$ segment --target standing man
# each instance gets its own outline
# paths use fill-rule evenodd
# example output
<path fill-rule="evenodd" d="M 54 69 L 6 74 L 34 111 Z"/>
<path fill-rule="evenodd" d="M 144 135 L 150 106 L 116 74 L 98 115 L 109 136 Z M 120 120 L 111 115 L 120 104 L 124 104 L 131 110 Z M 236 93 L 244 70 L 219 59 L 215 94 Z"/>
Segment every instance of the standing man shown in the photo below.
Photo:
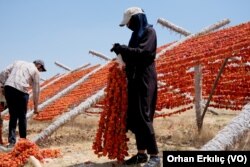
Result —
<path fill-rule="evenodd" d="M 124 162 L 127 165 L 138 164 L 147 162 L 144 167 L 153 167 L 160 166 L 160 159 L 158 156 L 158 150 L 153 125 L 153 119 L 156 107 L 157 93 L 157 76 L 155 66 L 155 62 L 157 43 L 156 33 L 152 26 L 148 24 L 146 16 L 143 10 L 137 7 L 132 7 L 127 9 L 124 13 L 123 19 L 120 26 L 127 26 L 133 32 L 128 45 L 121 45 L 117 42 L 111 50 L 115 52 L 117 55 L 121 55 L 126 67 L 126 73 L 128 84 L 128 98 L 127 125 L 127 129 L 132 131 L 135 135 L 136 143 L 138 152 L 137 154 Z M 149 161 L 146 152 L 150 155 Z"/>
<path fill-rule="evenodd" d="M 16 141 L 16 127 L 18 121 L 19 134 L 20 138 L 26 138 L 27 122 L 26 118 L 27 108 L 29 97 L 28 90 L 31 85 L 33 91 L 34 113 L 37 114 L 38 112 L 38 104 L 40 89 L 40 77 L 39 72 L 43 72 L 46 71 L 44 63 L 42 60 L 36 60 L 32 63 L 23 61 L 17 61 L 10 65 L 3 71 L 0 74 L 0 84 L 4 85 L 4 93 L 9 111 L 10 118 L 9 123 L 9 130 L 8 139 L 9 145 L 6 147 L 11 148 L 15 145 Z"/>

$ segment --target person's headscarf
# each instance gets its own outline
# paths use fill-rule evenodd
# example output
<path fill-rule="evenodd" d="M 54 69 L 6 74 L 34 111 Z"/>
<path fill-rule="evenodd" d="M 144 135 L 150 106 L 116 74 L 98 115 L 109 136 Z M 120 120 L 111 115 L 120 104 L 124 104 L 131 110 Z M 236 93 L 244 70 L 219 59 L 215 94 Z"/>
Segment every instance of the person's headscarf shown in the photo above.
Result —
<path fill-rule="evenodd" d="M 153 25 L 149 25 L 147 21 L 146 15 L 142 13 L 138 13 L 140 14 L 133 15 L 130 20 L 128 28 L 132 30 L 133 32 L 131 38 L 129 42 L 129 46 L 132 47 L 138 47 L 139 43 L 138 42 L 139 40 L 142 36 L 145 31 L 145 30 L 148 26 L 152 26 Z"/>

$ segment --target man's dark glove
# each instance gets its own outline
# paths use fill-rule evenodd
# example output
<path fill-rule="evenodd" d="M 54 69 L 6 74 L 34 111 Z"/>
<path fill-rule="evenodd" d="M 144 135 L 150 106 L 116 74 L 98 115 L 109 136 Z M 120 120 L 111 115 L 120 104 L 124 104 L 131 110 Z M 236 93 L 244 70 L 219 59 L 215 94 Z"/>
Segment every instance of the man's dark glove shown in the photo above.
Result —
<path fill-rule="evenodd" d="M 117 53 L 116 54 L 116 55 L 120 54 L 120 46 L 122 46 L 118 43 L 115 43 L 111 49 L 110 51 L 113 52 Z"/>

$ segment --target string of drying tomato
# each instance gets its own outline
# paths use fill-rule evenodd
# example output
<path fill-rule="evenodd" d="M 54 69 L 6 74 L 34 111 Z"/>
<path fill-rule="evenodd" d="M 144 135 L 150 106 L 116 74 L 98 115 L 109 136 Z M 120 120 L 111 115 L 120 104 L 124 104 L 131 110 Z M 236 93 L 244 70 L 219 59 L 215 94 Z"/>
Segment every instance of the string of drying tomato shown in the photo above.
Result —
<path fill-rule="evenodd" d="M 39 104 L 43 103 L 45 101 L 49 98 L 56 94 L 70 85 L 78 80 L 91 71 L 98 67 L 98 64 L 97 66 L 93 66 L 85 69 L 76 70 L 54 82 L 53 84 L 47 87 L 41 91 L 39 99 Z M 30 99 L 28 104 L 28 108 L 32 109 L 33 107 L 33 101 L 34 100 Z"/>
<path fill-rule="evenodd" d="M 74 88 L 63 96 L 54 101 L 49 105 L 40 110 L 39 114 L 36 115 L 33 119 L 41 121 L 47 120 L 51 120 L 57 116 L 62 114 L 62 113 L 70 111 L 73 108 L 78 105 L 96 92 L 106 86 L 107 80 L 109 67 L 113 65 L 110 63 L 101 70 L 100 70 L 91 75 L 88 79 Z"/>
<path fill-rule="evenodd" d="M 124 69 L 120 69 L 118 63 L 115 63 L 110 67 L 108 77 L 108 83 L 104 93 L 106 93 L 104 101 L 104 107 L 102 112 L 100 116 L 99 125 L 93 144 L 93 149 L 95 154 L 99 156 L 108 156 L 109 159 L 117 159 L 118 162 L 122 162 L 128 154 L 128 150 L 127 141 L 129 140 L 126 135 L 126 123 L 127 97 L 127 86 L 125 73 Z"/>
<path fill-rule="evenodd" d="M 93 70 L 99 66 L 100 65 L 95 65 L 97 66 L 93 66 L 86 69 L 75 70 L 70 73 L 70 76 L 69 74 L 61 78 L 51 85 L 47 87 L 40 92 L 39 103 L 40 104 L 42 103 L 51 97 L 67 87 L 68 86 L 82 77 Z M 58 113 L 57 111 L 55 115 L 52 109 L 51 114 L 55 116 L 51 116 L 44 120 L 52 119 L 54 117 L 62 113 L 63 113 L 63 111 Z M 28 108 L 31 109 L 33 108 L 33 101 L 31 97 L 28 103 Z M 9 120 L 9 115 L 5 115 L 4 118 L 4 120 Z M 62 110 L 63 109 L 59 106 L 60 107 L 55 108 L 55 110 Z M 42 118 L 41 120 L 43 120 Z"/>
<path fill-rule="evenodd" d="M 56 75 L 52 77 L 48 79 L 47 79 L 43 82 L 41 83 L 40 87 L 42 87 L 48 84 L 54 80 L 61 75 Z"/>
<path fill-rule="evenodd" d="M 40 149 L 36 144 L 32 142 L 27 139 L 21 139 L 23 138 L 19 139 L 12 151 L 8 153 L 0 153 L 0 167 L 19 167 L 24 165 L 27 161 L 30 156 L 33 156 L 41 162 L 46 158 L 56 158 L 62 155 L 59 149 Z"/>

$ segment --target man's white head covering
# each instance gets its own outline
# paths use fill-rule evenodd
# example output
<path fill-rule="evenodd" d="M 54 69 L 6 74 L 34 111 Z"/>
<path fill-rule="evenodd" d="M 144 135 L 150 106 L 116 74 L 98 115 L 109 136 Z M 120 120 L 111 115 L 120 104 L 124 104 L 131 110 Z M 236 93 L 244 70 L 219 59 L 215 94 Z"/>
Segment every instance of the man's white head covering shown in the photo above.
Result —
<path fill-rule="evenodd" d="M 124 13 L 122 23 L 121 21 L 120 26 L 124 26 L 124 25 L 128 24 L 128 23 L 133 15 L 141 13 L 145 13 L 144 12 L 141 8 L 137 7 L 131 7 L 127 9 L 126 9 Z"/>

